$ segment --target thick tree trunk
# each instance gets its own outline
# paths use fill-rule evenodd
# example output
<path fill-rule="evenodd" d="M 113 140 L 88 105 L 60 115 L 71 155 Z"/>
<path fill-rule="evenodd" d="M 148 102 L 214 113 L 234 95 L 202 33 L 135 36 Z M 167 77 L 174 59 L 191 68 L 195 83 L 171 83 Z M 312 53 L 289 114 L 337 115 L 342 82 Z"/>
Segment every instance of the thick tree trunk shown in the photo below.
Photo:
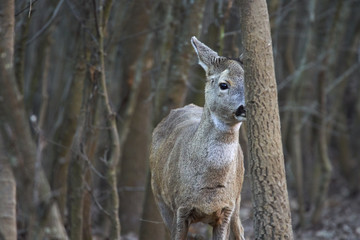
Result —
<path fill-rule="evenodd" d="M 252 185 L 252 193 L 254 204 L 254 213 L 255 239 L 293 239 L 290 211 L 288 197 L 281 138 L 279 114 L 277 96 L 277 87 L 275 77 L 271 38 L 269 20 L 266 2 L 265 0 L 253 1 L 241 0 L 241 26 L 243 31 L 244 61 L 245 78 L 247 109 L 247 119 L 250 159 L 250 170 Z"/>

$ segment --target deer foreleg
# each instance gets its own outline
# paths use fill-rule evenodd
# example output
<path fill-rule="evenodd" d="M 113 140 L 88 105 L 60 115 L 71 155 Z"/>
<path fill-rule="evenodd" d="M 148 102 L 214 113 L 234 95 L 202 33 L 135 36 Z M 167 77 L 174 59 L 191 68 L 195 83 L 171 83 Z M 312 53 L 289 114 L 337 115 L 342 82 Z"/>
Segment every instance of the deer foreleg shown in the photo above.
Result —
<path fill-rule="evenodd" d="M 223 216 L 222 217 L 219 221 L 219 224 L 214 226 L 213 229 L 213 240 L 223 240 L 227 239 L 229 235 L 228 236 L 229 224 L 232 216 L 233 210 L 229 208 L 224 208 L 222 211 Z"/>
<path fill-rule="evenodd" d="M 189 220 L 188 222 L 189 212 L 190 212 L 188 209 L 181 207 L 177 210 L 176 215 L 176 217 L 175 226 L 173 226 L 172 237 L 172 239 L 179 240 L 186 240 L 189 226 Z"/>

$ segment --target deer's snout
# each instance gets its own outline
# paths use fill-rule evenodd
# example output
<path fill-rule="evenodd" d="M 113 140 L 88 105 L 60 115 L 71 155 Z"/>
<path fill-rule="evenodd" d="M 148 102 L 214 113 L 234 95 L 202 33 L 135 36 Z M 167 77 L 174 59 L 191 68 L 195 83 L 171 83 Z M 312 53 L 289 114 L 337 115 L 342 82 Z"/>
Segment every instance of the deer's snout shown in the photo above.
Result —
<path fill-rule="evenodd" d="M 236 111 L 235 114 L 237 117 L 241 116 L 239 117 L 244 117 L 245 119 L 246 115 L 246 110 L 244 105 L 240 105 Z"/>

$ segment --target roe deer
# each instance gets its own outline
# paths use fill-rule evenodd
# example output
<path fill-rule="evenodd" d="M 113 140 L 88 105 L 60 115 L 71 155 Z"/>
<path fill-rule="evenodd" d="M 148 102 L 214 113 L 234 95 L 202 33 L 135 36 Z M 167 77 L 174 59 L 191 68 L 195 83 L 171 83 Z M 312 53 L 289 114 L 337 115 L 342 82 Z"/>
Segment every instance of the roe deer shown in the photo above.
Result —
<path fill-rule="evenodd" d="M 213 239 L 220 240 L 232 238 L 237 239 L 243 239 L 243 229 L 239 216 L 242 183 L 244 174 L 243 159 L 243 154 L 239 144 L 239 131 L 242 121 L 246 120 L 244 89 L 244 73 L 239 61 L 222 57 L 192 36 L 191 42 L 198 56 L 199 62 L 206 72 L 205 103 L 203 108 L 191 104 L 179 109 L 172 110 L 169 115 L 158 124 L 153 133 L 150 157 L 151 181 L 154 196 L 165 224 L 170 231 L 172 239 L 179 240 L 186 240 L 189 224 L 197 222 L 203 222 L 213 226 Z"/>

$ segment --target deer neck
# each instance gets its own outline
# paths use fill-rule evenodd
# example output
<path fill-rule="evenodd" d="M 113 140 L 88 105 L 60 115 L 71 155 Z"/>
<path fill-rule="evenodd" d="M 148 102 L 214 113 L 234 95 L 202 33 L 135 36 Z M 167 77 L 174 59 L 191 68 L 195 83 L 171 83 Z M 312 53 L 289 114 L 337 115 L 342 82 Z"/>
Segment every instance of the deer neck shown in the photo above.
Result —
<path fill-rule="evenodd" d="M 195 138 L 202 141 L 210 140 L 214 140 L 225 144 L 238 143 L 239 141 L 239 131 L 241 124 L 241 122 L 234 124 L 229 124 L 223 121 L 217 116 L 208 109 L 205 104 L 199 126 L 195 134 Z"/>

